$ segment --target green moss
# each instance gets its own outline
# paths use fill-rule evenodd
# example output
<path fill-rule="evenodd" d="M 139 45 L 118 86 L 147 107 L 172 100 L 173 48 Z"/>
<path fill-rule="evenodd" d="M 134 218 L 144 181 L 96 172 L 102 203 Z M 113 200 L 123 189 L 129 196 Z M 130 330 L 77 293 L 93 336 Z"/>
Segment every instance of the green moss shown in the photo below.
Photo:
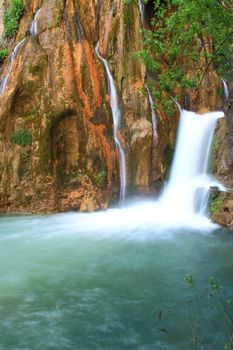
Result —
<path fill-rule="evenodd" d="M 131 27 L 129 26 L 133 25 L 134 21 L 134 17 L 132 15 L 132 10 L 130 6 L 126 6 L 124 9 L 124 23 L 127 27 Z"/>
<path fill-rule="evenodd" d="M 1 62 L 7 57 L 9 53 L 7 48 L 4 48 L 0 50 L 0 62 Z"/>
<path fill-rule="evenodd" d="M 95 174 L 89 171 L 88 174 L 88 176 L 92 182 L 96 185 L 101 188 L 103 188 L 105 182 L 106 176 L 106 172 L 103 168 L 98 174 Z"/>
<path fill-rule="evenodd" d="M 211 215 L 213 215 L 219 212 L 220 210 L 223 206 L 224 202 L 224 195 L 220 193 L 218 193 L 214 195 L 213 196 L 210 202 L 209 208 Z"/>
<path fill-rule="evenodd" d="M 27 145 L 31 145 L 32 143 L 32 136 L 30 131 L 28 130 L 19 130 L 11 135 L 11 139 L 10 139 L 13 144 L 17 144 L 23 146 Z"/>
<path fill-rule="evenodd" d="M 18 175 L 21 179 L 24 176 L 29 169 L 30 163 L 31 152 L 32 151 L 28 150 L 21 153 L 21 159 L 18 170 Z"/>
<path fill-rule="evenodd" d="M 12 0 L 10 8 L 6 11 L 3 18 L 4 28 L 4 33 L 6 37 L 11 37 L 17 32 L 19 25 L 19 21 L 21 17 L 23 14 L 25 8 L 22 0 Z"/>

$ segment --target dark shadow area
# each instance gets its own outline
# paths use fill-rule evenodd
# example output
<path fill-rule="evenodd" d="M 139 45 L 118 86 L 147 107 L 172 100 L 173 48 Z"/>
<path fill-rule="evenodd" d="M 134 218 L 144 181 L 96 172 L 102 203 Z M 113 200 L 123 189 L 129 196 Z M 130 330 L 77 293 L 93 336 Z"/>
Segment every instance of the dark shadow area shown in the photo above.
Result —
<path fill-rule="evenodd" d="M 154 0 L 148 0 L 148 1 L 145 5 L 145 22 L 147 27 L 150 27 L 151 25 L 151 20 L 153 19 L 155 11 L 154 10 Z"/>

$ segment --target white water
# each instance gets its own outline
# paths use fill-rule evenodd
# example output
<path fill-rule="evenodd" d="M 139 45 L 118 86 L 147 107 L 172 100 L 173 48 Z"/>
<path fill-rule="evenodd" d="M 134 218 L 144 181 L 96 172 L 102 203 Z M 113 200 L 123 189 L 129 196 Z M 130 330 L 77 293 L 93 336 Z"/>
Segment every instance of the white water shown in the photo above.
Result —
<path fill-rule="evenodd" d="M 138 3 L 140 14 L 142 26 L 146 25 L 145 24 L 145 14 L 144 16 L 145 7 L 144 0 L 138 0 Z"/>
<path fill-rule="evenodd" d="M 212 140 L 217 120 L 224 116 L 223 112 L 215 112 L 199 115 L 188 111 L 182 110 L 175 153 L 171 171 L 170 179 L 166 187 L 162 196 L 159 201 L 160 209 L 173 213 L 175 217 L 185 218 L 190 218 L 196 216 L 205 217 L 207 209 L 209 190 L 211 186 L 216 186 L 223 190 L 225 189 L 218 181 L 208 174 L 208 163 Z"/>
<path fill-rule="evenodd" d="M 121 119 L 121 114 L 118 102 L 118 98 L 116 89 L 113 77 L 110 71 L 108 62 L 104 58 L 100 56 L 98 49 L 99 47 L 99 43 L 97 43 L 95 51 L 100 60 L 103 62 L 107 74 L 109 89 L 110 98 L 110 102 L 113 120 L 113 131 L 115 144 L 118 151 L 119 158 L 120 180 L 120 192 L 119 199 L 120 205 L 123 205 L 124 203 L 126 191 L 126 162 L 124 150 L 121 144 L 119 137 L 119 130 Z"/>
<path fill-rule="evenodd" d="M 24 43 L 24 41 L 27 39 L 25 38 L 17 44 L 12 53 L 9 57 L 9 62 L 8 66 L 6 70 L 6 74 L 3 78 L 0 85 L 0 97 L 3 94 L 8 81 L 9 77 L 11 73 L 13 64 L 15 60 L 20 49 Z"/>
<path fill-rule="evenodd" d="M 211 231 L 219 227 L 212 223 L 207 215 L 207 204 L 210 186 L 217 186 L 222 190 L 224 190 L 223 186 L 211 176 L 208 173 L 208 162 L 212 140 L 217 120 L 225 115 L 221 112 L 215 112 L 199 115 L 188 111 L 182 110 L 174 160 L 172 166 L 170 179 L 161 197 L 156 201 L 142 201 L 127 204 L 124 209 L 110 209 L 106 211 L 98 212 L 91 214 L 77 214 L 77 220 L 73 221 L 73 213 L 69 224 L 76 228 L 79 227 L 80 231 L 86 237 L 93 234 L 97 240 L 109 237 L 121 237 L 128 240 L 136 240 L 141 241 L 157 239 L 159 237 L 165 239 L 169 237 L 178 228 L 181 233 L 183 228 L 189 228 L 203 232 Z M 67 220 L 65 220 L 65 226 L 67 230 Z M 60 228 L 62 231 L 62 223 L 60 223 Z M 55 235 L 52 230 L 51 235 Z M 90 227 L 94 228 L 92 231 Z"/>
<path fill-rule="evenodd" d="M 156 140 L 158 135 L 157 134 L 157 124 L 156 117 L 153 105 L 153 100 L 149 89 L 147 85 L 145 85 L 146 89 L 148 94 L 150 107 L 151 111 L 152 125 L 153 131 L 153 135 L 154 141 Z"/>
<path fill-rule="evenodd" d="M 222 79 L 223 86 L 224 90 L 224 95 L 225 101 L 227 101 L 229 96 L 229 92 L 228 87 L 226 81 Z"/>
<path fill-rule="evenodd" d="M 30 27 L 30 35 L 33 37 L 37 37 L 38 35 L 38 22 L 37 20 L 41 10 L 40 8 L 36 13 L 34 18 Z"/>

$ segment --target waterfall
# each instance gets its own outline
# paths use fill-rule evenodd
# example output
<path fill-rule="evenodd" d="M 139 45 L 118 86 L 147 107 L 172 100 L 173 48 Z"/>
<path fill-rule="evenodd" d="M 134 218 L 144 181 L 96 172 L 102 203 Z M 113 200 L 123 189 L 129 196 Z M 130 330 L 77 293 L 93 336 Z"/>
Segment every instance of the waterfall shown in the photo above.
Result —
<path fill-rule="evenodd" d="M 174 216 L 186 218 L 195 215 L 204 216 L 206 213 L 210 186 L 216 186 L 224 190 L 222 185 L 215 179 L 208 174 L 208 164 L 212 140 L 217 120 L 224 116 L 223 112 L 213 112 L 200 115 L 193 112 L 182 110 L 180 120 L 176 148 L 169 181 L 158 203 L 167 211 L 172 212 Z"/>
<path fill-rule="evenodd" d="M 144 15 L 145 7 L 144 0 L 138 0 L 138 5 L 140 13 L 141 21 L 143 27 L 145 24 L 145 13 Z"/>
<path fill-rule="evenodd" d="M 126 160 L 124 150 L 120 141 L 119 136 L 119 130 L 121 119 L 121 114 L 118 102 L 117 90 L 116 89 L 113 77 L 110 71 L 109 65 L 106 59 L 100 56 L 98 49 L 99 49 L 99 43 L 97 43 L 95 51 L 100 60 L 103 62 L 107 75 L 108 81 L 108 85 L 110 97 L 110 104 L 112 113 L 113 121 L 113 131 L 115 144 L 118 151 L 119 158 L 120 180 L 120 194 L 119 199 L 120 205 L 123 205 L 125 199 L 126 187 Z"/>
<path fill-rule="evenodd" d="M 158 135 L 157 134 L 157 124 L 156 117 L 153 105 L 153 101 L 152 96 L 149 89 L 147 85 L 145 85 L 146 89 L 148 94 L 150 107 L 151 111 L 152 125 L 153 131 L 153 135 L 154 141 L 156 140 Z"/>
<path fill-rule="evenodd" d="M 6 70 L 6 74 L 3 78 L 0 85 L 0 97 L 3 94 L 9 78 L 12 70 L 13 64 L 21 47 L 22 47 L 26 39 L 25 37 L 24 39 L 17 44 L 14 49 L 12 53 L 9 57 L 9 63 Z M 30 34 L 32 37 L 36 37 L 38 34 L 37 19 L 41 9 L 39 9 L 35 15 L 30 27 Z"/>
<path fill-rule="evenodd" d="M 13 64 L 21 47 L 22 47 L 26 39 L 25 37 L 24 39 L 17 44 L 14 49 L 12 53 L 9 57 L 9 63 L 7 67 L 6 74 L 3 78 L 0 85 L 0 97 L 3 94 L 8 81 L 10 75 L 12 70 Z"/>
<path fill-rule="evenodd" d="M 227 101 L 229 96 L 229 92 L 228 87 L 226 81 L 222 79 L 223 80 L 221 80 L 223 84 L 224 94 L 225 101 Z"/>
<path fill-rule="evenodd" d="M 30 29 L 30 35 L 33 37 L 37 37 L 38 35 L 38 23 L 37 19 L 40 13 L 41 9 L 39 9 L 36 13 L 34 18 L 31 24 Z"/>

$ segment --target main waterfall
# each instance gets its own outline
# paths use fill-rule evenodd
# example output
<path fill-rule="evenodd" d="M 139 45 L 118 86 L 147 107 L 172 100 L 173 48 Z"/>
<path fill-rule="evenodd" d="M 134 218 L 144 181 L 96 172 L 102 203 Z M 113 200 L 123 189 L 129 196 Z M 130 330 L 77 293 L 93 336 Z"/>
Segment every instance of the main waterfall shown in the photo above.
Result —
<path fill-rule="evenodd" d="M 121 115 L 118 100 L 117 92 L 112 74 L 111 74 L 108 62 L 104 58 L 100 56 L 98 49 L 99 49 L 99 45 L 97 42 L 96 49 L 96 53 L 99 58 L 103 63 L 107 74 L 109 89 L 110 98 L 110 102 L 113 120 L 113 132 L 115 144 L 117 149 L 119 158 L 120 180 L 120 192 L 119 199 L 120 205 L 123 205 L 125 199 L 126 187 L 126 162 L 124 150 L 122 146 L 121 142 L 119 138 L 119 130 L 121 119 Z"/>
<path fill-rule="evenodd" d="M 193 112 L 181 110 L 180 123 L 175 153 L 169 181 L 159 201 L 159 205 L 168 212 L 173 212 L 174 215 L 180 217 L 189 217 L 194 215 L 198 215 L 202 216 L 206 215 L 207 206 L 208 202 L 209 190 L 211 186 L 223 187 L 218 181 L 208 174 L 208 166 L 209 158 L 213 136 L 217 120 L 224 116 L 223 112 L 215 112 L 199 115 Z"/>

